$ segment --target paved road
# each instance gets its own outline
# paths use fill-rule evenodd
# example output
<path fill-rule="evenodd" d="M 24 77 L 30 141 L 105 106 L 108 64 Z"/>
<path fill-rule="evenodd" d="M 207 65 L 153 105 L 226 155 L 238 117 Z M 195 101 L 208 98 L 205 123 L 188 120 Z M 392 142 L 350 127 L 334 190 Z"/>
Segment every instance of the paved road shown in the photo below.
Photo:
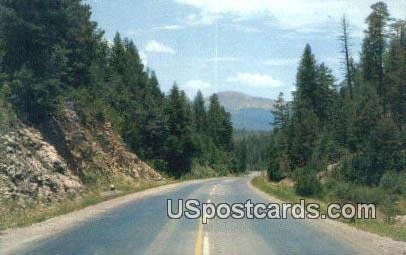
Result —
<path fill-rule="evenodd" d="M 166 211 L 166 202 L 168 198 L 177 199 L 197 198 L 202 202 L 210 201 L 215 203 L 228 202 L 245 202 L 248 198 L 255 202 L 265 202 L 263 198 L 247 186 L 248 177 L 241 178 L 224 178 L 195 183 L 184 184 L 164 194 L 159 194 L 143 198 L 110 211 L 52 238 L 31 244 L 29 250 L 21 250 L 16 254 L 31 254 L 46 255 L 67 254 L 78 255 L 95 254 L 99 255 L 106 254 L 150 254 L 154 255 L 163 254 L 172 254 L 176 255 L 189 254 L 231 254 L 246 254 L 250 255 L 259 254 L 351 254 L 355 253 L 350 247 L 318 231 L 310 225 L 297 220 L 288 219 L 282 220 L 253 220 L 245 219 L 241 220 L 229 219 L 225 220 L 215 219 L 209 220 L 207 225 L 198 224 L 198 220 L 183 219 L 177 220 L 168 219 Z"/>

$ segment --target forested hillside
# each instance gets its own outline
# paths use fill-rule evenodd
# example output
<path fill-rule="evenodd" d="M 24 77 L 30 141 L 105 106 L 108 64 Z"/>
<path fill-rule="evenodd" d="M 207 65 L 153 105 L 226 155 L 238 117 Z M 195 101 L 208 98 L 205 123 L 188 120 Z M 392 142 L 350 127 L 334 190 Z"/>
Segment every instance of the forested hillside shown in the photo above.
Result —
<path fill-rule="evenodd" d="M 239 130 L 234 130 L 234 142 L 236 157 L 240 163 L 242 169 L 246 169 L 250 171 L 262 171 L 267 169 L 270 141 L 270 133 L 272 132 L 265 131 Z"/>
<path fill-rule="evenodd" d="M 69 104 L 78 115 L 81 123 L 91 127 L 111 122 L 113 128 L 124 140 L 129 149 L 155 168 L 169 175 L 178 177 L 190 172 L 193 167 L 210 168 L 219 174 L 224 174 L 232 169 L 233 161 L 232 127 L 229 115 L 220 104 L 216 95 L 211 96 L 208 110 L 204 105 L 203 96 L 199 93 L 194 101 L 190 102 L 183 91 L 175 84 L 167 96 L 161 91 L 158 79 L 153 71 L 147 69 L 143 64 L 137 49 L 133 42 L 117 33 L 112 44 L 103 37 L 103 30 L 97 27 L 96 23 L 90 20 L 91 12 L 90 7 L 79 0 L 65 1 L 42 0 L 40 1 L 1 1 L 0 19 L 1 51 L 1 89 L 13 109 L 24 123 L 45 131 L 52 129 L 53 123 Z"/>
<path fill-rule="evenodd" d="M 317 196 L 330 195 L 343 201 L 358 202 L 374 202 L 380 205 L 385 204 L 388 216 L 395 214 L 406 195 L 406 152 L 405 148 L 406 80 L 406 21 L 391 19 L 386 4 L 380 2 L 371 6 L 371 13 L 366 19 L 367 27 L 364 38 L 359 62 L 354 61 L 355 53 L 351 53 L 351 44 L 350 23 L 344 18 L 342 23 L 341 38 L 343 66 L 345 71 L 345 80 L 339 84 L 329 68 L 316 60 L 310 45 L 306 45 L 298 68 L 296 80 L 296 90 L 293 101 L 287 104 L 281 94 L 276 103 L 276 108 L 273 113 L 275 118 L 269 158 L 268 175 L 270 179 L 278 181 L 285 177 L 292 177 L 296 182 L 296 193 L 306 196 Z M 329 182 L 324 185 L 320 183 L 321 176 L 328 176 Z"/>

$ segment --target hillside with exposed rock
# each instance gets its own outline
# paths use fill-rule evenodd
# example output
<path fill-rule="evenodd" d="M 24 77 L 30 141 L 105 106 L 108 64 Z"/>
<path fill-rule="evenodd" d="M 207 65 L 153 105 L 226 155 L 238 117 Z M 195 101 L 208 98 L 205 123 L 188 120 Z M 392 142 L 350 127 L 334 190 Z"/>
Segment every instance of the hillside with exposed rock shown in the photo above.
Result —
<path fill-rule="evenodd" d="M 161 175 L 142 161 L 134 154 L 128 151 L 119 135 L 114 132 L 109 122 L 95 123 L 91 126 L 82 124 L 72 104 L 67 104 L 63 109 L 60 114 L 44 126 L 37 129 L 25 124 L 17 118 L 7 103 L 1 101 L 0 134 L 0 215 L 12 209 L 23 209 L 30 205 L 38 203 L 42 206 L 50 205 L 54 202 L 73 198 L 81 195 L 84 191 L 88 182 L 101 180 L 108 187 L 109 183 L 113 184 L 118 179 L 123 179 L 134 183 L 146 181 L 157 181 L 162 180 Z M 11 206 L 10 202 L 17 202 Z"/>

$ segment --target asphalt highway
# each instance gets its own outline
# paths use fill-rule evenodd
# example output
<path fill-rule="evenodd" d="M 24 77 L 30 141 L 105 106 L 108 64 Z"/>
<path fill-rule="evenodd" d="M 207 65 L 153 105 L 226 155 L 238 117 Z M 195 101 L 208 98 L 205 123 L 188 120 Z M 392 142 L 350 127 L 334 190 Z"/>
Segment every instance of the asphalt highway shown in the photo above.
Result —
<path fill-rule="evenodd" d="M 36 242 L 15 253 L 17 254 L 60 255 L 74 255 L 149 254 L 153 255 L 166 254 L 180 255 L 185 254 L 205 255 L 214 254 L 240 254 L 247 255 L 262 254 L 266 255 L 273 254 L 357 254 L 349 245 L 321 232 L 315 227 L 300 220 L 284 219 L 212 219 L 203 225 L 200 220 L 183 218 L 175 220 L 167 217 L 167 199 L 198 199 L 202 202 L 229 203 L 244 202 L 249 199 L 255 202 L 270 202 L 248 187 L 247 181 L 251 177 L 231 177 L 229 178 L 213 179 L 196 183 L 185 183 L 163 194 L 156 194 L 142 198 L 113 209 L 64 232 L 47 239 Z"/>

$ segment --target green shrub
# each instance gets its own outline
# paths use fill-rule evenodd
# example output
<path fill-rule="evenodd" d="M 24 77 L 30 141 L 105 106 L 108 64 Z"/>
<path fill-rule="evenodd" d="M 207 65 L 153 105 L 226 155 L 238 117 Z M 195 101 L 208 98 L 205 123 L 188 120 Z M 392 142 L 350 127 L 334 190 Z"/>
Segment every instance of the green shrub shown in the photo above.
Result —
<path fill-rule="evenodd" d="M 229 165 L 225 163 L 223 163 L 219 162 L 221 163 L 216 163 L 211 166 L 212 170 L 213 168 L 215 172 L 216 172 L 218 176 L 224 176 L 230 173 L 229 169 Z"/>
<path fill-rule="evenodd" d="M 321 195 L 322 188 L 320 182 L 317 178 L 314 173 L 312 173 L 309 169 L 305 169 L 300 172 L 299 173 L 296 179 L 295 188 L 295 193 L 301 196 L 306 196 Z"/>
<path fill-rule="evenodd" d="M 379 188 L 375 187 L 371 187 L 361 186 L 355 184 L 342 182 L 327 182 L 325 187 L 329 196 L 333 199 L 335 199 L 342 203 L 367 203 L 382 204 L 385 198 L 385 195 L 383 190 Z"/>
<path fill-rule="evenodd" d="M 399 173 L 399 174 L 394 171 L 388 171 L 386 172 L 385 172 L 380 181 L 379 187 L 386 191 L 389 194 L 404 194 L 406 186 L 406 177 L 405 179 L 406 174 L 404 173 Z"/>
<path fill-rule="evenodd" d="M 282 171 L 281 170 L 278 162 L 271 160 L 271 161 L 269 164 L 267 172 L 268 173 L 268 177 L 270 181 L 277 181 L 277 182 L 281 180 L 285 177 Z"/>

